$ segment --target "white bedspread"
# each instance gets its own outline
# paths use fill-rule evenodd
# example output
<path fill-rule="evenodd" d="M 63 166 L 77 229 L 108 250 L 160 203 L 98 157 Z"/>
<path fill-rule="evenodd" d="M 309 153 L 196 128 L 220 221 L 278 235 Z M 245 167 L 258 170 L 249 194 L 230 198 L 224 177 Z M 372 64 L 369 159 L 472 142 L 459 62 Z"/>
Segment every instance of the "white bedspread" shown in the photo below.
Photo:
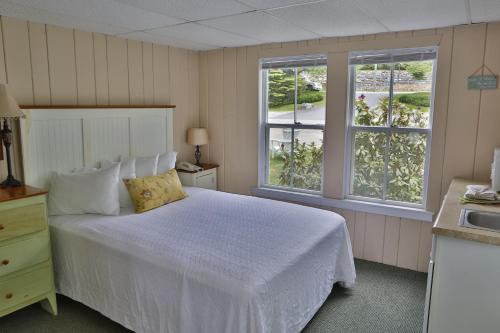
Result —
<path fill-rule="evenodd" d="M 186 188 L 190 197 L 139 215 L 126 210 L 119 216 L 106 216 L 90 215 L 50 217 L 57 286 L 59 292 L 85 304 L 136 332 L 159 333 L 181 333 L 212 332 L 216 333 L 257 332 L 300 332 L 326 299 L 336 281 L 342 281 L 348 286 L 354 284 L 355 274 L 350 241 L 344 219 L 332 212 L 264 199 L 193 188 Z"/>

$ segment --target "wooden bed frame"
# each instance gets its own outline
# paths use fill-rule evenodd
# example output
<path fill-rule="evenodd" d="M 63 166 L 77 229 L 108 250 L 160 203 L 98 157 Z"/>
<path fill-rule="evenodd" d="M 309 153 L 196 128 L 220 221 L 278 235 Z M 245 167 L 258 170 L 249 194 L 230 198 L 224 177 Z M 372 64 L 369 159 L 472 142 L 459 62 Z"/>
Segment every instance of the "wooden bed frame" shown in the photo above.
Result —
<path fill-rule="evenodd" d="M 59 106 L 47 108 L 40 107 L 23 108 L 27 118 L 21 120 L 21 132 L 24 179 L 26 183 L 37 187 L 46 188 L 48 184 L 48 177 L 52 171 L 63 172 L 70 172 L 75 169 L 95 166 L 102 159 L 117 159 L 121 156 L 146 156 L 173 150 L 173 106 L 151 106 L 127 107 L 109 106 L 103 107 L 87 106 L 79 107 Z"/>

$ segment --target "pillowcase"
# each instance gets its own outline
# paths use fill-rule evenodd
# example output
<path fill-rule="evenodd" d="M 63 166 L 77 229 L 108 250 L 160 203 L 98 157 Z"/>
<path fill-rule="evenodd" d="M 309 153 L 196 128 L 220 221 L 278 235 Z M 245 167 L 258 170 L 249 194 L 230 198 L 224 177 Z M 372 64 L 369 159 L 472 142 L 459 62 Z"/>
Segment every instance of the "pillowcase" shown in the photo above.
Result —
<path fill-rule="evenodd" d="M 162 174 L 170 170 L 175 168 L 175 167 L 177 152 L 168 152 L 158 156 L 157 170 L 157 174 Z"/>
<path fill-rule="evenodd" d="M 72 173 L 87 173 L 97 171 L 100 169 L 96 167 L 81 167 L 83 168 L 76 169 L 76 168 L 72 170 Z"/>
<path fill-rule="evenodd" d="M 155 175 L 157 174 L 158 154 L 154 155 L 156 156 L 146 157 L 136 157 L 135 160 L 135 172 L 137 177 L 143 177 Z"/>
<path fill-rule="evenodd" d="M 120 211 L 118 188 L 120 165 L 116 165 L 109 168 L 92 172 L 84 173 L 63 174 L 55 173 L 51 175 L 48 203 L 49 215 L 86 214 L 84 213 L 107 215 L 118 215 Z"/>
<path fill-rule="evenodd" d="M 105 169 L 118 164 L 120 165 L 120 169 L 118 186 L 120 207 L 132 207 L 133 205 L 130 199 L 129 193 L 125 185 L 121 179 L 136 178 L 135 169 L 135 160 L 133 157 L 122 162 L 115 162 L 107 160 L 101 160 L 101 168 Z"/>
<path fill-rule="evenodd" d="M 176 171 L 175 169 L 172 169 L 166 173 L 158 175 L 132 179 L 125 179 L 124 182 L 128 190 L 135 209 L 135 213 L 141 213 L 164 205 L 179 200 L 183 199 L 188 196 L 184 191 Z"/>

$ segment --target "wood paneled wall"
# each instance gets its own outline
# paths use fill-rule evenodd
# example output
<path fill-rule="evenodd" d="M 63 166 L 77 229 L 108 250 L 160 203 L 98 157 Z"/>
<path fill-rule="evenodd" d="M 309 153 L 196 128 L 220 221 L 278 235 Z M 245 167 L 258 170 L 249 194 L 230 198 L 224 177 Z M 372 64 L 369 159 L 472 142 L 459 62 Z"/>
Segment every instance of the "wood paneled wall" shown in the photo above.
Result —
<path fill-rule="evenodd" d="M 261 57 L 294 55 L 312 53 L 327 53 L 330 58 L 327 119 L 335 119 L 327 127 L 325 148 L 337 153 L 330 156 L 343 156 L 344 137 L 346 59 L 348 51 L 438 45 L 439 49 L 428 209 L 436 212 L 452 178 L 459 177 L 487 180 L 494 147 L 500 146 L 500 90 L 472 91 L 467 89 L 466 78 L 484 64 L 495 73 L 500 73 L 500 23 L 481 24 L 449 28 L 281 43 L 198 52 L 48 25 L 0 17 L 0 82 L 7 82 L 20 104 L 176 104 L 174 143 L 180 159 L 192 159 L 192 148 L 185 143 L 185 128 L 198 125 L 210 128 L 210 145 L 203 147 L 203 159 L 219 163 L 219 188 L 225 191 L 246 194 L 257 185 L 258 137 L 258 62 Z M 344 210 L 340 212 L 347 220 L 356 257 L 424 271 L 430 247 L 430 223 Z M 339 198 L 343 172 L 343 158 L 326 158 L 324 167 L 335 171 L 326 176 L 325 193 L 329 196 Z M 16 174 L 22 173 L 18 149 L 14 152 Z M 0 161 L 0 179 L 5 176 L 5 163 Z"/>
<path fill-rule="evenodd" d="M 96 33 L 86 32 L 20 20 L 7 17 L 0 17 L 0 82 L 7 82 L 19 104 L 39 104 L 46 105 L 69 104 L 73 105 L 84 104 L 96 105 L 121 104 L 173 104 L 177 106 L 174 115 L 174 147 L 179 153 L 179 159 L 191 159 L 193 152 L 193 148 L 185 143 L 185 129 L 199 125 L 199 52 L 114 37 Z M 21 174 L 19 151 L 16 151 L 16 175 Z M 0 164 L 0 180 L 5 177 L 5 164 L 2 160 Z"/>
<path fill-rule="evenodd" d="M 205 160 L 217 162 L 220 166 L 218 174 L 218 186 L 225 191 L 237 193 L 249 194 L 251 188 L 256 186 L 257 182 L 258 108 L 258 62 L 259 56 L 258 47 L 246 47 L 242 48 L 229 48 L 200 53 L 200 125 L 208 128 L 210 137 L 210 144 L 204 148 L 202 152 Z"/>
<path fill-rule="evenodd" d="M 413 270 L 426 272 L 428 268 L 429 256 L 431 248 L 431 234 L 432 224 L 415 220 L 403 219 L 396 217 L 345 210 L 339 210 L 338 213 L 343 216 L 346 220 L 350 236 L 354 256 L 358 258 Z"/>
<path fill-rule="evenodd" d="M 442 187 L 444 193 L 453 177 L 458 177 L 488 181 L 489 179 L 494 148 L 500 146 L 500 90 L 468 90 L 464 79 L 480 68 L 480 73 L 488 74 L 491 69 L 497 76 L 500 72 L 500 23 L 494 23 L 455 28 L 452 61 L 447 128 L 446 133 L 446 147 Z"/>
<path fill-rule="evenodd" d="M 496 74 L 500 74 L 500 22 L 429 30 L 415 31 L 270 44 L 201 52 L 200 57 L 200 124 L 209 128 L 212 143 L 204 149 L 204 158 L 220 164 L 219 177 L 219 187 L 225 191 L 247 194 L 257 185 L 258 169 L 258 74 L 259 58 L 263 57 L 323 53 L 327 53 L 329 58 L 327 102 L 327 119 L 334 119 L 327 126 L 325 136 L 325 148 L 331 153 L 325 157 L 325 197 L 341 198 L 342 193 L 345 110 L 347 99 L 345 91 L 347 72 L 347 55 L 351 51 L 439 45 L 439 50 L 433 125 L 432 150 L 427 209 L 437 213 L 442 199 L 452 178 L 459 177 L 480 180 L 488 180 L 493 148 L 500 145 L 500 90 L 474 91 L 467 90 L 467 77 L 484 64 Z M 430 223 L 356 212 L 342 211 L 348 221 L 355 257 L 382 262 L 403 267 L 425 271 L 431 242 L 431 227 Z"/>

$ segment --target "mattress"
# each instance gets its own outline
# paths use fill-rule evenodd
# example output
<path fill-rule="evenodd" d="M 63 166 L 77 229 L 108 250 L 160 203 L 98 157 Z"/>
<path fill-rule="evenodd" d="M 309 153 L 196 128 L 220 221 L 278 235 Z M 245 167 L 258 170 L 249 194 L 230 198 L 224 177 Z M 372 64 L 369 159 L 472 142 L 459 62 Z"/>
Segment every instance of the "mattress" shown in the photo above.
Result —
<path fill-rule="evenodd" d="M 300 332 L 327 298 L 336 282 L 351 286 L 356 279 L 350 240 L 344 219 L 333 212 L 276 201 L 197 188 L 186 188 L 188 198 L 142 214 L 135 214 L 129 210 L 123 210 L 119 216 L 80 215 L 66 216 L 50 216 L 49 221 L 52 239 L 57 291 L 94 309 L 131 330 L 148 333 L 245 332 Z"/>

